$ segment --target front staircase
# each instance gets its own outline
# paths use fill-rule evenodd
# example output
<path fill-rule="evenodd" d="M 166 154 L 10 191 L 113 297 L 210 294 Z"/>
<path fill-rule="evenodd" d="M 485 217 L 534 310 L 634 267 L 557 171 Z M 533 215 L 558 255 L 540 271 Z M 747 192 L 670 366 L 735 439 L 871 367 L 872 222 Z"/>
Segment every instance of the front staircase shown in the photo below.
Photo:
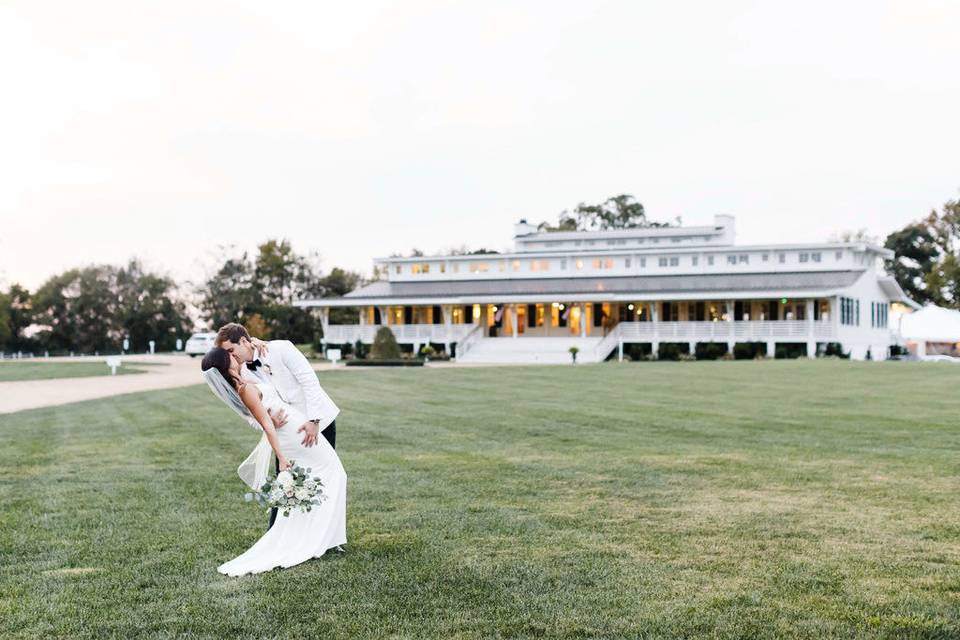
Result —
<path fill-rule="evenodd" d="M 491 338 L 478 336 L 470 342 L 469 349 L 457 358 L 458 362 L 469 363 L 556 364 L 568 364 L 572 362 L 569 347 L 578 346 L 577 363 L 602 362 L 617 345 L 616 341 L 601 338 L 557 337 L 501 337 Z"/>

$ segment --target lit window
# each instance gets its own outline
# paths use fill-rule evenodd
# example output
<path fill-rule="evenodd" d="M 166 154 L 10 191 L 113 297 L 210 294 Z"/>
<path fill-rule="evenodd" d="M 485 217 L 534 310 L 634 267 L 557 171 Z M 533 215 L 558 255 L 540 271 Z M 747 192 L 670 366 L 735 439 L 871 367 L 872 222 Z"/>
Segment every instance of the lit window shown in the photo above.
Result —
<path fill-rule="evenodd" d="M 445 273 L 446 271 L 446 263 L 440 263 L 440 271 L 441 273 Z"/>
<path fill-rule="evenodd" d="M 530 271 L 545 271 L 549 270 L 549 260 L 530 260 Z"/>
<path fill-rule="evenodd" d="M 578 270 L 582 270 L 583 268 L 583 262 L 581 259 L 577 259 L 575 262 L 576 269 Z"/>
<path fill-rule="evenodd" d="M 490 266 L 485 262 L 474 262 L 470 264 L 470 273 L 478 273 L 487 272 Z"/>

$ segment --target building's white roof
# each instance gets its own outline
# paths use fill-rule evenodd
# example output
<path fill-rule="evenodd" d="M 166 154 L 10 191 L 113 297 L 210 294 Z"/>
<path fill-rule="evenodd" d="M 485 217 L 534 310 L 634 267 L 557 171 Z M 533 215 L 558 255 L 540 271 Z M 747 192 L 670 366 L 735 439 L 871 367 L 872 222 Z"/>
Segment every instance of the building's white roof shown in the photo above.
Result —
<path fill-rule="evenodd" d="M 906 340 L 917 340 L 935 342 L 960 342 L 960 311 L 929 305 L 916 312 L 904 315 L 901 320 L 900 329 L 901 336 Z"/>

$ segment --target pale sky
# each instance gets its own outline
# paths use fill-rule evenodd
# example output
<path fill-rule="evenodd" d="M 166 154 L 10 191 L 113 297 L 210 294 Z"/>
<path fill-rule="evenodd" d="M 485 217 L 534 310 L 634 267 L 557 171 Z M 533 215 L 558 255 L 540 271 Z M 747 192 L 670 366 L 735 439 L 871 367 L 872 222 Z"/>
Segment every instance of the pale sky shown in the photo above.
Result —
<path fill-rule="evenodd" d="M 93 262 L 123 263 L 133 255 L 182 281 L 199 280 L 213 268 L 218 243 L 251 247 L 269 237 L 287 237 L 299 251 L 321 251 L 325 268 L 341 266 L 369 273 L 372 258 L 418 247 L 430 253 L 460 245 L 506 249 L 517 219 L 554 220 L 562 209 L 625 192 L 637 196 L 654 220 L 682 216 L 687 224 L 709 223 L 716 212 L 736 215 L 739 242 L 822 241 L 835 232 L 865 227 L 879 237 L 960 195 L 960 3 L 950 0 L 619 2 L 196 2 L 0 1 L 0 285 L 18 281 L 32 288 L 64 269 Z"/>

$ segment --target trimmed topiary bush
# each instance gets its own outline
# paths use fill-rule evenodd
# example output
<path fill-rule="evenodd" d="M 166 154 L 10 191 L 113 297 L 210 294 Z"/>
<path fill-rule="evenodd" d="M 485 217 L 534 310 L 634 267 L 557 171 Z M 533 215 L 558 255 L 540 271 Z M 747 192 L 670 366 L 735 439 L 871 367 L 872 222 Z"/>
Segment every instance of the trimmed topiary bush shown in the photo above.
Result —
<path fill-rule="evenodd" d="M 371 347 L 370 353 L 371 359 L 382 360 L 398 360 L 401 356 L 400 348 L 392 331 L 388 326 L 383 326 L 378 329 Z"/>

